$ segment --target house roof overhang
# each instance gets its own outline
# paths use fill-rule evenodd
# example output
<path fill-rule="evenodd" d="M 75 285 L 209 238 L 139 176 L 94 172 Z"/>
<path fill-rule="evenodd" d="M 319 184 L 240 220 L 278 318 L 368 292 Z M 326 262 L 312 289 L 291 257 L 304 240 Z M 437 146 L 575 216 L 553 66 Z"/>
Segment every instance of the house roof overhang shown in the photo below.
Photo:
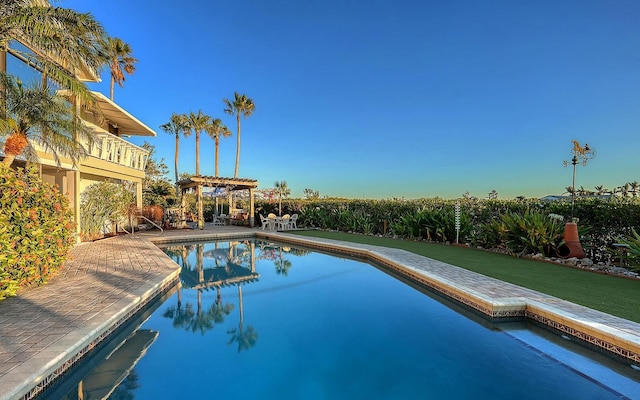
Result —
<path fill-rule="evenodd" d="M 100 92 L 92 91 L 92 95 L 96 101 L 103 115 L 112 125 L 117 126 L 119 134 L 135 136 L 156 136 L 156 132 L 140 121 L 124 109 L 104 95 Z"/>
<path fill-rule="evenodd" d="M 150 128 L 117 104 L 101 93 L 92 90 L 91 94 L 96 104 L 99 109 L 98 114 L 100 114 L 112 125 L 117 128 L 120 135 L 139 136 L 157 136 L 155 131 Z M 56 93 L 67 98 L 71 97 L 69 90 L 61 90 Z"/>

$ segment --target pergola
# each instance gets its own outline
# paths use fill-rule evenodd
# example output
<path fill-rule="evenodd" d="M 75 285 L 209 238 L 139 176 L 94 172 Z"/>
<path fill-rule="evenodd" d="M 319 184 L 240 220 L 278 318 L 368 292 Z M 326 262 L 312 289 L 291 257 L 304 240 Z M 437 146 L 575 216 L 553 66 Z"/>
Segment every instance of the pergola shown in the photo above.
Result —
<path fill-rule="evenodd" d="M 231 197 L 231 192 L 245 190 L 249 190 L 249 199 L 250 205 L 248 218 L 250 227 L 254 227 L 254 202 L 254 191 L 258 186 L 258 181 L 246 178 L 230 178 L 207 176 L 192 176 L 177 183 L 180 189 L 181 194 L 190 189 L 196 188 L 196 197 L 198 212 L 198 229 L 204 229 L 204 223 L 202 197 L 202 187 L 217 188 L 223 188 L 227 190 L 229 197 Z M 184 203 L 182 208 L 184 209 Z"/>

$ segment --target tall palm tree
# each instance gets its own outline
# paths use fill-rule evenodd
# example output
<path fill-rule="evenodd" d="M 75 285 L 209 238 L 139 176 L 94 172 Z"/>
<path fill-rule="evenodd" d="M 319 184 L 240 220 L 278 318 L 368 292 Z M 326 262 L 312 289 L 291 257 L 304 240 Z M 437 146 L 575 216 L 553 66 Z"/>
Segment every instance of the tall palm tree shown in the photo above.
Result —
<path fill-rule="evenodd" d="M 219 160 L 219 146 L 220 136 L 226 137 L 231 136 L 230 130 L 223 124 L 221 119 L 217 118 L 213 118 L 211 122 L 206 129 L 207 134 L 214 140 L 215 146 L 215 177 L 219 176 L 218 170 Z"/>
<path fill-rule="evenodd" d="M 182 114 L 178 114 L 174 113 L 171 117 L 169 122 L 162 125 L 159 127 L 169 134 L 175 135 L 175 154 L 174 158 L 175 178 L 176 185 L 179 180 L 179 175 L 178 168 L 180 136 L 182 134 L 187 138 L 191 133 L 188 123 L 187 115 Z M 176 187 L 176 191 L 180 190 Z"/>
<path fill-rule="evenodd" d="M 40 145 L 44 150 L 53 155 L 56 162 L 60 165 L 60 156 L 69 157 L 75 165 L 87 152 L 80 143 L 81 139 L 93 140 L 93 135 L 72 112 L 72 106 L 61 97 L 55 95 L 45 83 L 37 83 L 27 87 L 18 79 L 0 72 L 0 86 L 5 88 L 4 95 L 0 92 L 0 97 L 6 108 L 4 115 L 0 120 L 0 134 L 8 134 L 4 143 L 3 150 L 5 154 L 4 164 L 11 165 L 16 157 L 24 154 L 28 161 L 37 161 L 38 157 L 32 143 Z"/>
<path fill-rule="evenodd" d="M 200 177 L 200 136 L 201 132 L 206 130 L 210 123 L 211 117 L 205 114 L 200 109 L 196 115 L 192 111 L 188 117 L 188 123 L 190 128 L 194 131 L 195 135 L 196 145 L 195 149 L 196 153 L 196 170 L 195 175 Z M 197 218 L 198 229 L 204 229 L 203 205 L 202 202 L 202 185 L 197 185 L 196 200 L 198 212 L 197 213 L 198 217 Z"/>
<path fill-rule="evenodd" d="M 195 175 L 200 177 L 200 136 L 201 132 L 206 130 L 211 121 L 211 117 L 205 114 L 200 110 L 196 113 L 191 112 L 188 116 L 188 125 L 191 130 L 195 133 L 196 149 L 196 164 Z"/>
<path fill-rule="evenodd" d="M 104 49 L 108 57 L 111 77 L 110 88 L 110 99 L 114 101 L 114 87 L 116 82 L 121 88 L 125 79 L 125 73 L 130 75 L 134 73 L 136 69 L 134 65 L 138 60 L 132 56 L 132 50 L 129 44 L 123 41 L 122 39 L 114 37 L 108 37 L 104 44 Z"/>
<path fill-rule="evenodd" d="M 101 45 L 105 40 L 106 34 L 103 28 L 90 13 L 82 14 L 68 8 L 44 6 L 41 1 L 25 0 L 1 0 L 0 5 L 0 72 L 6 72 L 6 53 L 9 52 L 24 59 L 62 87 L 66 88 L 81 101 L 88 104 L 94 102 L 86 85 L 76 77 L 76 72 L 81 70 L 97 71 L 108 62 Z M 18 38 L 36 51 L 26 51 L 16 48 L 9 49 L 9 41 Z"/>
<path fill-rule="evenodd" d="M 282 215 L 282 211 L 281 207 L 282 203 L 282 198 L 284 197 L 288 197 L 290 194 L 290 189 L 289 189 L 286 181 L 276 181 L 274 185 L 279 199 L 279 215 Z"/>
<path fill-rule="evenodd" d="M 254 112 L 255 106 L 252 100 L 245 95 L 234 92 L 234 98 L 232 102 L 228 99 L 222 99 L 226 106 L 224 112 L 231 115 L 235 115 L 237 120 L 237 143 L 235 165 L 234 178 L 237 178 L 239 165 L 241 142 L 241 117 L 248 117 Z"/>

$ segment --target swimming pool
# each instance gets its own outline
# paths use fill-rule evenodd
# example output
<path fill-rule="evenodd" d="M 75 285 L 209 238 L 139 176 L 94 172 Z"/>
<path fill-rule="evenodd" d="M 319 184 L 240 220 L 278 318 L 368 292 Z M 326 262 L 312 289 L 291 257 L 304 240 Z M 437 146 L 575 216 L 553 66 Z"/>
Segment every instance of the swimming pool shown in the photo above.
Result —
<path fill-rule="evenodd" d="M 263 241 L 244 240 L 167 246 L 164 250 L 182 267 L 181 280 L 184 286 L 156 308 L 129 339 L 114 350 L 107 361 L 96 366 L 98 372 L 86 371 L 66 396 L 54 391 L 46 393 L 51 398 L 77 398 L 80 382 L 83 390 L 99 386 L 104 394 L 112 390 L 112 398 L 132 396 L 138 399 L 178 398 L 353 399 L 421 398 L 474 399 L 601 399 L 640 398 L 640 379 L 637 371 L 522 322 L 494 324 L 438 297 L 402 282 L 366 263 Z"/>

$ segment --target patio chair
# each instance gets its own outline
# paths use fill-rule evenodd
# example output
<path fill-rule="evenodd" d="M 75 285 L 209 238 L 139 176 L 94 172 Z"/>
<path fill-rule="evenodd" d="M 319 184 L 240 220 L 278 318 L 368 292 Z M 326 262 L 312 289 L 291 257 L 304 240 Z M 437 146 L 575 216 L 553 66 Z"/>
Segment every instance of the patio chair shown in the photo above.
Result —
<path fill-rule="evenodd" d="M 222 226 L 226 225 L 226 221 L 227 217 L 225 214 L 222 214 L 218 215 L 214 215 L 213 218 L 213 225 L 216 226 Z"/>
<path fill-rule="evenodd" d="M 277 230 L 287 230 L 289 227 L 290 214 L 286 214 L 281 217 L 277 217 L 276 220 Z"/>
<path fill-rule="evenodd" d="M 297 229 L 297 224 L 298 214 L 292 214 L 289 220 L 289 229 Z"/>
<path fill-rule="evenodd" d="M 270 230 L 273 230 L 275 225 L 275 214 L 273 218 L 264 217 L 262 214 L 259 214 L 262 226 L 262 230 L 266 230 L 264 229 L 267 228 Z"/>

